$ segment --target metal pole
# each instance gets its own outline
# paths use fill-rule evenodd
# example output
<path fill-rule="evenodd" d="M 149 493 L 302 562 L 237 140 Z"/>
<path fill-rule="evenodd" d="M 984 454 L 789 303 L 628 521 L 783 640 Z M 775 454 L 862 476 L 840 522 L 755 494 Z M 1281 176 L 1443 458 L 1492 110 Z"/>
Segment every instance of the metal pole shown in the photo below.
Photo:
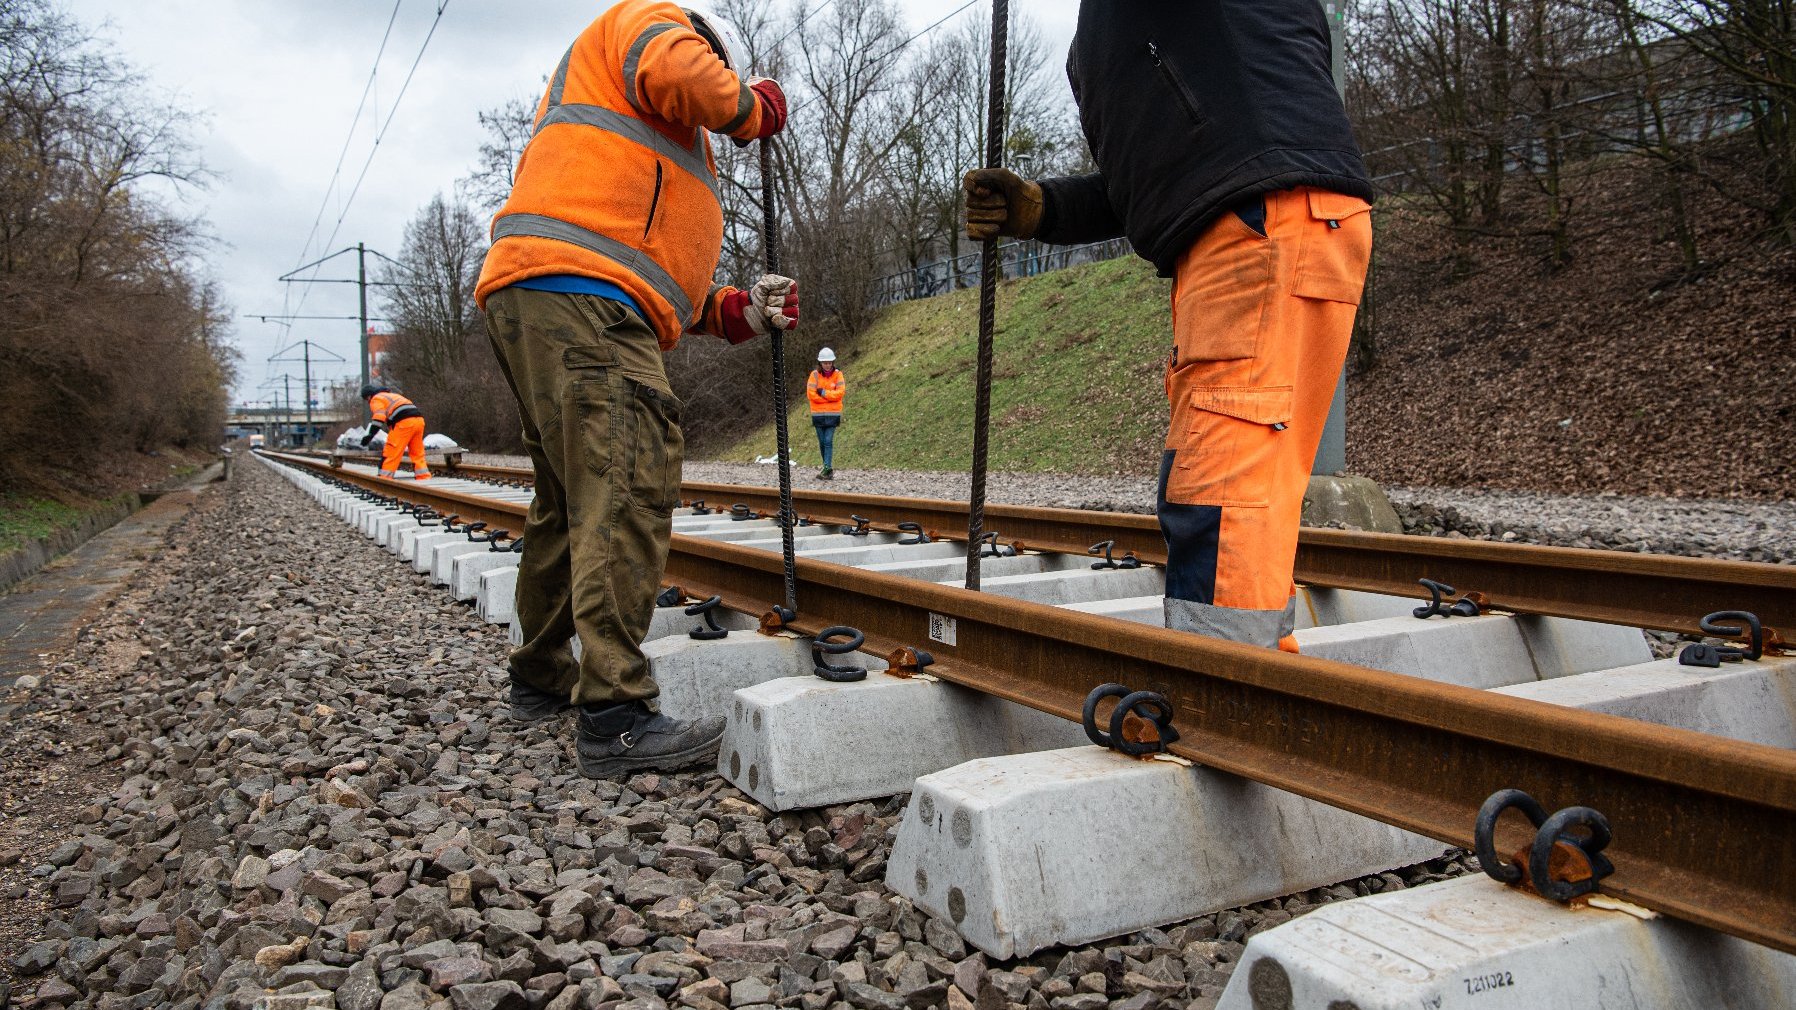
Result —
<path fill-rule="evenodd" d="M 984 521 L 995 320 L 995 301 L 1000 269 L 997 237 L 983 241 L 975 402 L 974 434 L 965 587 L 977 591 L 980 587 L 980 555 Z M 993 0 L 985 157 L 985 168 L 1002 168 L 1005 91 L 1007 64 L 1008 0 Z"/>
<path fill-rule="evenodd" d="M 779 470 L 780 507 L 779 519 L 784 569 L 784 605 L 787 621 L 797 614 L 795 552 L 795 535 L 796 515 L 793 503 L 784 360 L 784 330 L 777 326 L 771 326 L 771 341 L 777 466 Z M 777 274 L 781 270 L 777 212 L 772 168 L 771 141 L 769 137 L 761 141 L 759 151 L 763 221 L 763 247 L 766 273 Z"/>
<path fill-rule="evenodd" d="M 302 341 L 305 369 L 305 392 L 304 390 L 306 422 L 305 440 L 308 445 L 313 438 L 312 389 L 310 362 L 310 340 Z"/>
<path fill-rule="evenodd" d="M 359 241 L 357 245 L 358 263 L 358 284 L 360 305 L 359 316 L 360 322 L 359 341 L 361 360 L 360 370 L 362 385 L 368 385 L 371 377 L 368 324 L 367 299 L 367 287 L 365 261 L 365 245 Z"/>

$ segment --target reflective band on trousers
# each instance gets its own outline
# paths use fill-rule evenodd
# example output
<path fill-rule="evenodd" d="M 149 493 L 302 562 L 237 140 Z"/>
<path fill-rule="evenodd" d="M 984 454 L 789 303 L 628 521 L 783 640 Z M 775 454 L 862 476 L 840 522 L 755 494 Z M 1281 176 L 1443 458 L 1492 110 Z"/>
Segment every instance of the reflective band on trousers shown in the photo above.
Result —
<path fill-rule="evenodd" d="M 634 273 L 667 302 L 683 325 L 693 322 L 693 307 L 687 295 L 665 268 L 641 251 L 609 237 L 579 226 L 547 216 L 520 213 L 501 216 L 494 221 L 492 236 L 494 241 L 510 237 L 533 237 L 550 239 L 574 245 L 610 259 Z"/>
<path fill-rule="evenodd" d="M 580 104 L 556 105 L 547 111 L 538 124 L 537 133 L 551 125 L 568 124 L 593 127 L 625 138 L 641 145 L 668 159 L 706 184 L 715 196 L 717 192 L 717 182 L 706 157 L 703 131 L 695 131 L 695 147 L 690 149 L 679 146 L 644 121 L 600 106 Z"/>
<path fill-rule="evenodd" d="M 1284 608 L 1273 610 L 1257 610 L 1222 607 L 1170 597 L 1164 599 L 1165 624 L 1169 629 L 1193 632 L 1211 637 L 1276 649 L 1279 639 L 1292 633 L 1295 621 L 1295 600 L 1288 602 Z"/>

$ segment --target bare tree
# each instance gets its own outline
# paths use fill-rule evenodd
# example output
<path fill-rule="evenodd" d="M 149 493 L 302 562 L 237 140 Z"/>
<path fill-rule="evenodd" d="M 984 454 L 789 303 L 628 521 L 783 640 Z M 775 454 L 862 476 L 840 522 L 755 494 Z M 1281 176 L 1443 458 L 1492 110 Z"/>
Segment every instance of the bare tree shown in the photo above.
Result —
<path fill-rule="evenodd" d="M 1635 0 L 1631 15 L 1699 55 L 1747 110 L 1760 154 L 1759 174 L 1769 198 L 1760 198 L 1735 188 L 1729 194 L 1764 212 L 1771 236 L 1782 245 L 1796 244 L 1796 0 Z"/>
<path fill-rule="evenodd" d="M 187 136 L 196 121 L 189 112 L 160 100 L 146 81 L 75 21 L 41 0 L 0 0 L 0 307 L 7 324 L 0 328 L 0 401 L 7 404 L 10 437 L 0 449 L 0 482 L 15 486 L 91 486 L 109 454 L 173 444 L 208 444 L 221 434 L 226 392 L 234 360 L 224 332 L 226 314 L 196 260 L 205 244 L 198 223 L 171 212 L 141 185 L 152 177 L 190 187 L 207 179 Z"/>
<path fill-rule="evenodd" d="M 510 98 L 498 106 L 477 113 L 478 121 L 488 134 L 478 149 L 476 168 L 458 183 L 458 193 L 479 209 L 489 213 L 497 211 L 509 195 L 515 179 L 516 166 L 534 130 L 535 107 L 520 98 Z"/>
<path fill-rule="evenodd" d="M 391 286 L 380 288 L 383 313 L 392 323 L 392 345 L 386 378 L 396 381 L 422 408 L 434 426 L 467 444 L 495 450 L 516 446 L 520 429 L 513 399 L 493 356 L 473 296 L 487 247 L 485 226 L 462 196 L 446 197 L 439 193 L 407 224 L 399 258 L 376 273 Z"/>

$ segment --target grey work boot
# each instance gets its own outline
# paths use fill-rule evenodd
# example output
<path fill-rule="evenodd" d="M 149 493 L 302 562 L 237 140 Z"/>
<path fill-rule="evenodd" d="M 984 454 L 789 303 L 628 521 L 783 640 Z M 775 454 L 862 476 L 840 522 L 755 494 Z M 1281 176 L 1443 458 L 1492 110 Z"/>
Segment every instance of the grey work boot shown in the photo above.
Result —
<path fill-rule="evenodd" d="M 640 701 L 607 706 L 583 706 L 579 707 L 576 746 L 580 774 L 593 778 L 608 778 L 627 772 L 645 770 L 671 772 L 715 759 L 724 729 L 724 719 L 717 717 L 698 720 L 676 720 L 651 710 Z"/>
<path fill-rule="evenodd" d="M 572 707 L 569 695 L 545 691 L 525 683 L 512 674 L 510 681 L 509 699 L 511 708 L 510 715 L 514 721 L 526 723 L 536 722 L 551 718 Z"/>

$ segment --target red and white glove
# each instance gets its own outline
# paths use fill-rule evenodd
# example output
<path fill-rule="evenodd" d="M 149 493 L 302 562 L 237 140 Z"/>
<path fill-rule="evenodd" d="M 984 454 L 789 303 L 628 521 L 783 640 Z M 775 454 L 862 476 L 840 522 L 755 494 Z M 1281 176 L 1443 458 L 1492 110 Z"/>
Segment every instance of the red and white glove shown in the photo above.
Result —
<path fill-rule="evenodd" d="M 775 328 L 788 331 L 797 327 L 799 316 L 798 282 L 790 278 L 769 274 L 759 279 L 750 289 L 733 291 L 722 299 L 721 314 L 725 339 L 732 344 L 742 343 L 759 336 L 766 336 Z"/>
<path fill-rule="evenodd" d="M 774 79 L 757 77 L 747 80 L 748 88 L 756 94 L 761 104 L 761 125 L 753 139 L 762 139 L 773 136 L 784 129 L 788 116 L 787 102 L 781 86 Z"/>

